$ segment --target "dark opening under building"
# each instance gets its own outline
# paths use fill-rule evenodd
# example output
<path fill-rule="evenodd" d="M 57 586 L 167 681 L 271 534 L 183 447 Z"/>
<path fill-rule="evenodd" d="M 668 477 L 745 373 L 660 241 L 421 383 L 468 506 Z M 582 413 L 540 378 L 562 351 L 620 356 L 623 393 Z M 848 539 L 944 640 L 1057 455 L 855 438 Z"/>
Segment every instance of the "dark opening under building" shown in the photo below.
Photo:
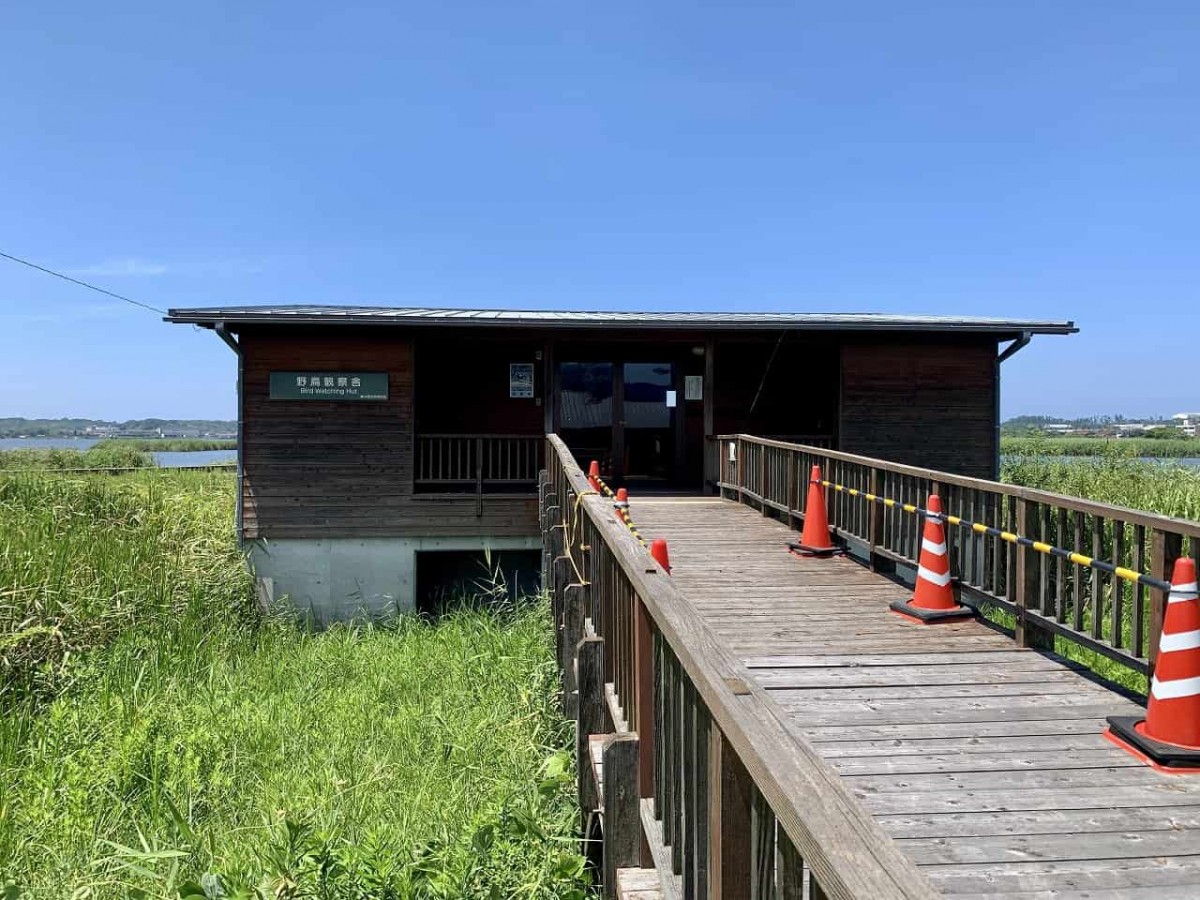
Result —
<path fill-rule="evenodd" d="M 505 311 L 291 306 L 170 310 L 167 320 L 213 329 L 237 352 L 239 371 L 238 524 L 264 599 L 287 597 L 322 620 L 414 607 L 420 590 L 418 574 L 446 570 L 422 554 L 541 551 L 536 499 L 546 433 L 558 433 L 582 463 L 596 458 L 614 483 L 644 490 L 703 491 L 715 471 L 718 434 L 751 433 L 982 477 L 994 477 L 998 465 L 999 363 L 1038 334 L 1072 334 L 1073 322 L 877 315 Z"/>

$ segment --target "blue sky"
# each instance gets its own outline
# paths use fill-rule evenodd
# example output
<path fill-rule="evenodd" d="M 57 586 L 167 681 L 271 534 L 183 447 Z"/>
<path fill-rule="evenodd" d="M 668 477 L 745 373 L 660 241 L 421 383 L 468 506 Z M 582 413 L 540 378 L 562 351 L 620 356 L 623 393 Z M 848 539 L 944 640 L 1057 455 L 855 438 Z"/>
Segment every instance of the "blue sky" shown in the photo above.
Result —
<path fill-rule="evenodd" d="M 1200 406 L 1196 383 L 1197 288 L 1200 283 L 1200 5 L 1193 2 L 825 3 L 312 3 L 14 4 L 0 30 L 0 248 L 158 306 L 302 302 L 548 308 L 867 311 L 1075 318 L 1082 334 L 1039 339 L 1004 366 L 1004 414 L 1167 414 Z M 214 337 L 0 260 L 0 416 L 233 417 L 234 356 Z"/>

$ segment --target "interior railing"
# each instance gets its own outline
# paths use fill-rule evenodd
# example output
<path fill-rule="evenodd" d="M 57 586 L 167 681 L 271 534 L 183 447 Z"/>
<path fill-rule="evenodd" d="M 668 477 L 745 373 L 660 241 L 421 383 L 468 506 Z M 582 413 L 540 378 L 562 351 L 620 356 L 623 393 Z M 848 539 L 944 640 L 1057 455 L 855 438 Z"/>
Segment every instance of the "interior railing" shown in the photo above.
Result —
<path fill-rule="evenodd" d="M 480 489 L 526 487 L 532 491 L 536 486 L 539 472 L 543 466 L 544 436 L 497 434 L 422 434 L 416 437 L 416 483 L 419 489 L 468 490 Z"/>

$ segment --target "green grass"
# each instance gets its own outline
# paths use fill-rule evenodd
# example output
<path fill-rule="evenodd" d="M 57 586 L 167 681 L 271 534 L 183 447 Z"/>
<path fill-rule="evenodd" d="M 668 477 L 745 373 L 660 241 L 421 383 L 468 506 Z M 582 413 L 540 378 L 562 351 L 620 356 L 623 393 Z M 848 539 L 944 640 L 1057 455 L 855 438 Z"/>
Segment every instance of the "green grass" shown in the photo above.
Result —
<path fill-rule="evenodd" d="M 1071 456 L 1102 456 L 1113 452 L 1130 457 L 1171 458 L 1200 458 L 1200 439 L 1125 438 L 1115 439 L 1082 437 L 1026 436 L 1002 435 L 1001 440 L 1001 454 Z"/>
<path fill-rule="evenodd" d="M 126 448 L 142 452 L 186 452 L 228 450 L 237 450 L 237 440 L 223 439 L 180 438 L 144 439 L 111 438 L 98 442 L 92 449 Z"/>
<path fill-rule="evenodd" d="M 1095 457 L 1065 460 L 1040 453 L 1027 453 L 1010 456 L 1003 461 L 1001 475 L 1003 481 L 1169 516 L 1200 521 L 1200 469 L 1179 465 L 1145 462 L 1119 452 L 1112 451 Z"/>
<path fill-rule="evenodd" d="M 109 469 L 143 468 L 154 467 L 154 461 L 151 455 L 131 447 L 122 446 L 106 447 L 99 445 L 88 450 L 49 448 L 6 450 L 0 452 L 0 471 L 27 470 Z"/>
<path fill-rule="evenodd" d="M 1001 479 L 1011 483 L 1173 517 L 1200 521 L 1200 470 L 1190 467 L 1138 460 L 1121 448 L 1110 448 L 1107 452 L 1091 458 L 1065 459 L 1030 450 L 1004 459 Z M 1148 689 L 1146 677 L 1073 641 L 1056 637 L 1055 651 L 1084 664 L 1105 678 L 1143 695 Z M 1092 555 L 1093 523 L 1090 516 L 1083 518 L 1083 545 L 1076 547 L 1072 523 L 1061 536 L 1054 520 L 1047 538 L 1049 542 Z M 1089 632 L 1095 616 L 1090 573 L 1085 569 L 1078 590 L 1085 599 L 1081 607 L 1084 632 Z M 1100 602 L 1101 627 L 1105 636 L 1110 638 L 1113 597 L 1111 578 L 1102 579 Z M 1119 588 L 1123 610 L 1122 647 L 1131 647 L 1130 611 L 1133 607 L 1133 587 L 1121 581 Z M 1113 523 L 1107 521 L 1101 534 L 1101 557 L 1111 559 L 1113 551 Z M 1133 568 L 1134 530 L 1125 526 L 1123 564 Z M 1076 589 L 1072 565 L 1063 568 L 1068 585 L 1065 594 L 1073 605 Z M 1011 628 L 1011 617 L 998 614 L 993 619 Z M 1058 441 L 1040 444 L 1037 449 L 1052 452 Z M 1148 600 L 1142 629 L 1149 634 Z M 1185 539 L 1183 553 L 1191 553 L 1190 541 Z M 1143 559 L 1151 559 L 1147 540 Z M 1057 567 L 1052 564 L 1051 572 L 1057 574 Z M 1047 558 L 1038 556 L 1038 565 Z"/>
<path fill-rule="evenodd" d="M 119 476 L 0 476 L 0 660 L 4 689 L 0 701 L 0 874 L 29 898 L 216 897 L 326 898 L 579 897 L 586 881 L 573 837 L 576 823 L 566 724 L 553 708 L 556 679 L 548 612 L 541 601 L 503 608 L 466 608 L 432 623 L 416 619 L 314 633 L 280 615 L 260 616 L 232 537 L 233 479 L 228 474 L 151 470 Z"/>

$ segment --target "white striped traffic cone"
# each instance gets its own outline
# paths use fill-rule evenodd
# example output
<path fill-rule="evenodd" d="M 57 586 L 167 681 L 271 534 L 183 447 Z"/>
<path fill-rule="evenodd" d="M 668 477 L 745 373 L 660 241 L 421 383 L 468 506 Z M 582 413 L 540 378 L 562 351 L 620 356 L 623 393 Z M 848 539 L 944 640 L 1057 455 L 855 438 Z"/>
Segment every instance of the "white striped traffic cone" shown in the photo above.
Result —
<path fill-rule="evenodd" d="M 1129 717 L 1110 717 L 1107 737 L 1135 755 L 1166 771 L 1179 770 L 1200 772 L 1200 596 L 1197 589 L 1196 565 L 1191 558 L 1181 558 L 1175 562 L 1159 646 L 1159 651 L 1150 688 L 1146 718 L 1141 720 Z"/>
<path fill-rule="evenodd" d="M 973 611 L 955 601 L 940 500 L 937 494 L 931 494 L 928 499 L 926 516 L 914 594 L 908 601 L 897 601 L 890 605 L 893 611 L 923 623 L 930 623 L 973 616 Z"/>

